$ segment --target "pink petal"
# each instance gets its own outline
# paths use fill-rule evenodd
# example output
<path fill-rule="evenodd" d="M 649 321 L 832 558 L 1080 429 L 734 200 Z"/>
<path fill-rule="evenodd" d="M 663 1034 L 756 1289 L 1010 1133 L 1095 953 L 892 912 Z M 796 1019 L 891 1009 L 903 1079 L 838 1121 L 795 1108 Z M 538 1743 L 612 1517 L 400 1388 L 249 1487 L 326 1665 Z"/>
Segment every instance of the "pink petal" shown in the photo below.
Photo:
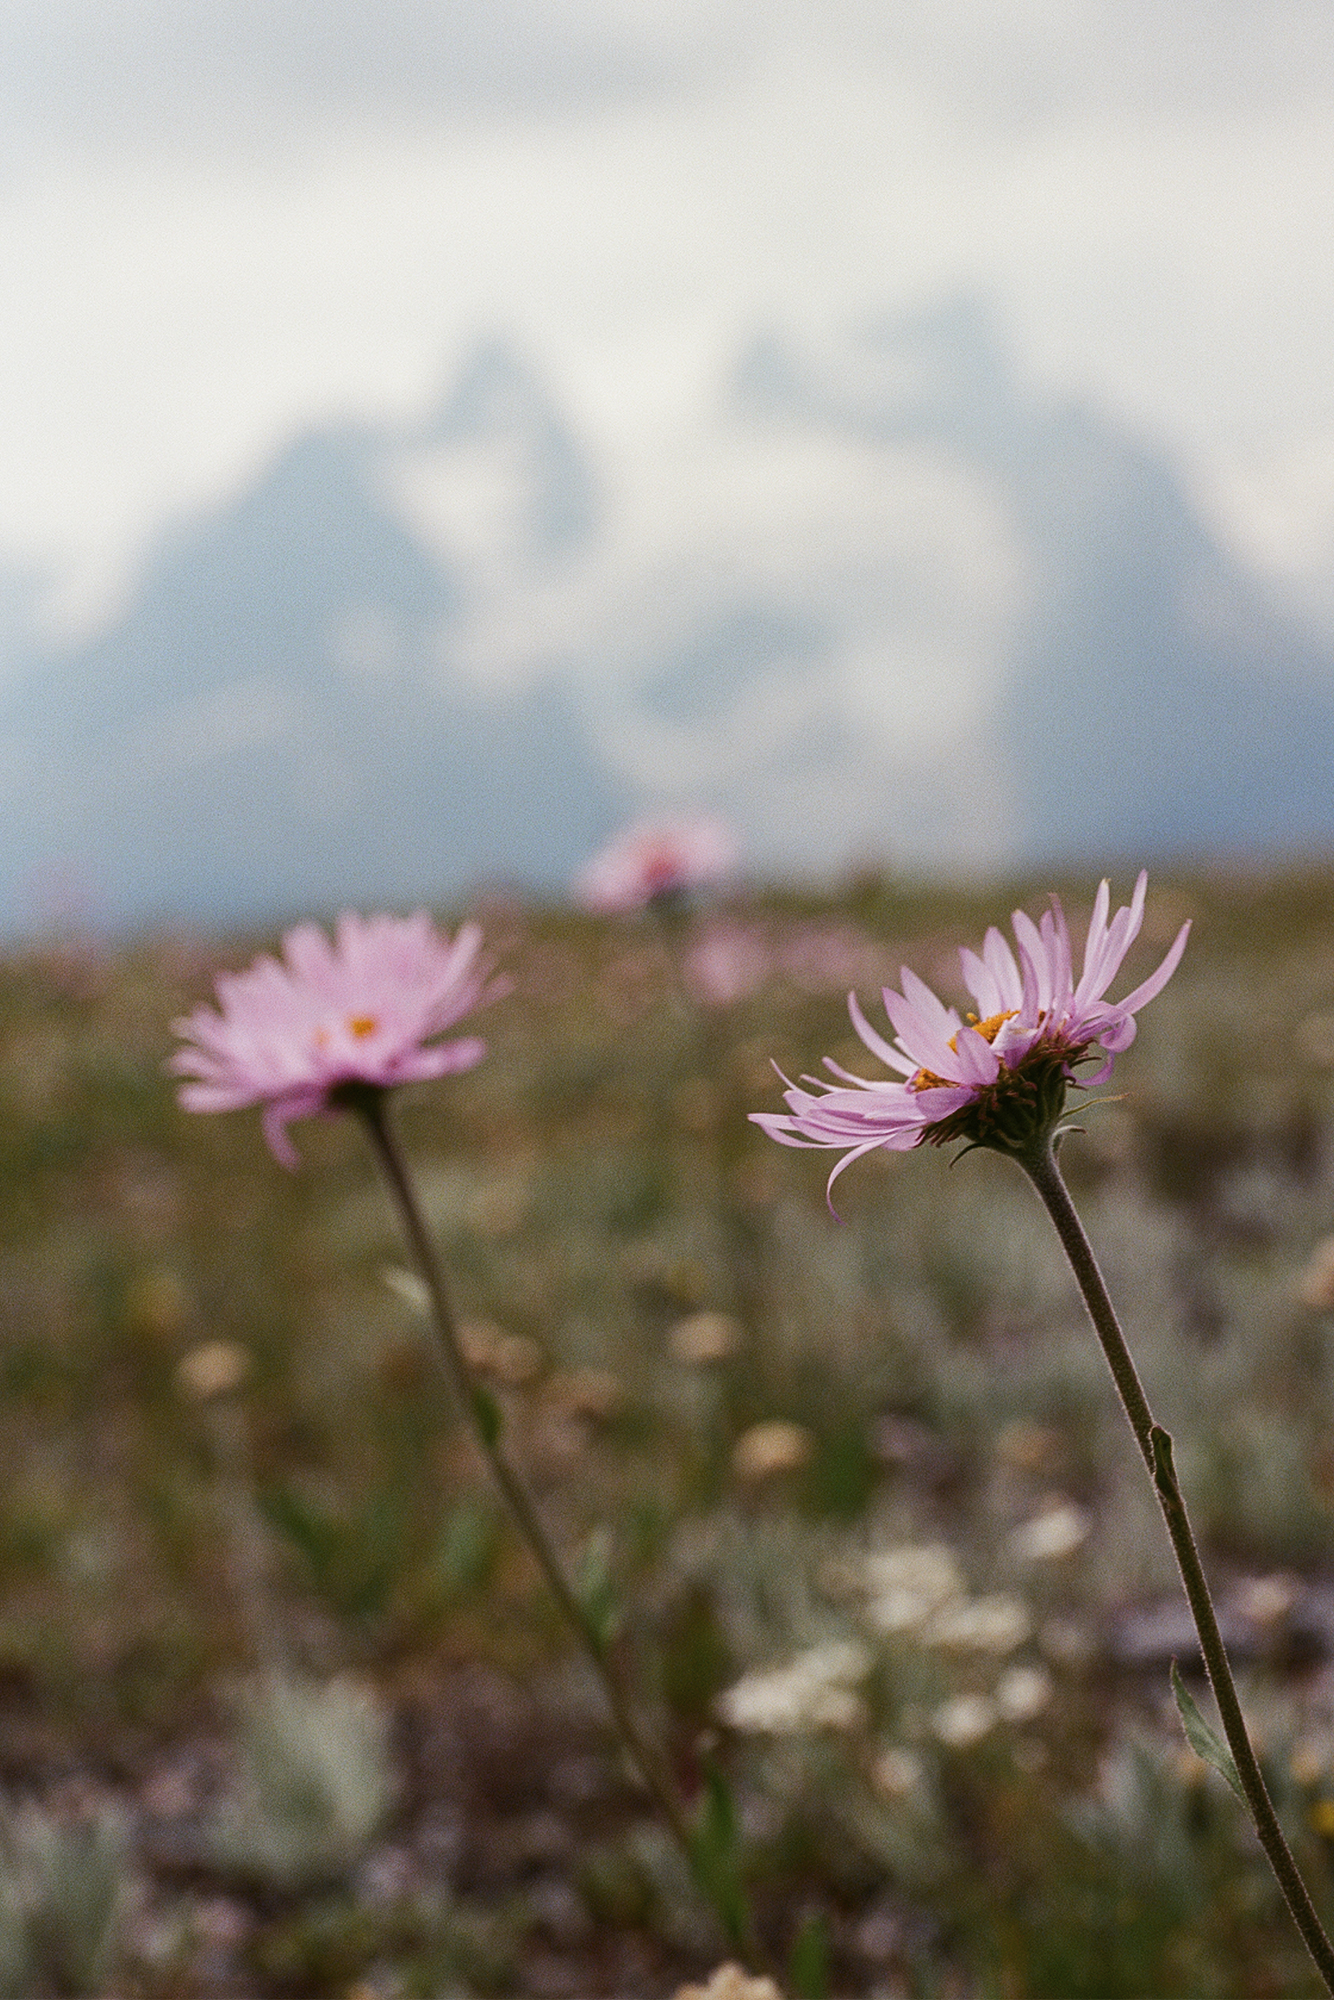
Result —
<path fill-rule="evenodd" d="M 1053 1004 L 1059 1011 L 1068 1007 L 1073 993 L 1072 952 L 1068 927 L 1059 896 L 1052 894 L 1050 917 L 1054 940 L 1053 949 Z"/>
<path fill-rule="evenodd" d="M 994 1081 L 999 1071 L 999 1059 L 993 1046 L 972 1028 L 964 1028 L 959 1031 L 955 1039 L 956 1068 L 961 1082 L 977 1086 L 989 1084 Z"/>
<path fill-rule="evenodd" d="M 983 1019 L 1004 1011 L 996 981 L 982 959 L 965 946 L 960 951 L 961 967 L 965 984 L 976 1003 L 978 1011 Z"/>
<path fill-rule="evenodd" d="M 825 1067 L 845 1084 L 866 1089 L 873 1087 L 870 1081 L 859 1077 L 850 1072 L 830 1057 L 823 1057 L 823 1062 Z M 915 1073 L 910 1069 L 905 1069 L 906 1074 Z"/>
<path fill-rule="evenodd" d="M 1110 902 L 1110 888 L 1108 878 L 1103 878 L 1098 889 L 1086 939 L 1082 973 L 1074 996 L 1073 1005 L 1077 1011 L 1097 992 L 1102 990 L 1099 981 L 1107 937 L 1107 919 Z"/>
<path fill-rule="evenodd" d="M 866 1020 L 859 1005 L 855 993 L 849 993 L 848 1002 L 850 1017 L 856 1032 L 867 1048 L 889 1067 L 907 1075 L 912 1074 L 916 1065 L 905 1059 L 903 1052 L 891 1046 Z"/>
<path fill-rule="evenodd" d="M 972 1102 L 976 1092 L 971 1086 L 953 1085 L 933 1086 L 914 1094 L 923 1114 L 923 1123 L 928 1125 L 936 1123 Z"/>
<path fill-rule="evenodd" d="M 1114 1055 L 1122 1053 L 1130 1046 L 1137 1034 L 1137 1025 L 1132 1016 L 1128 1014 L 1123 1015 L 1118 1011 L 1111 1020 L 1097 1030 L 1096 1038 L 1103 1048 Z"/>
<path fill-rule="evenodd" d="M 1041 989 L 1039 972 L 1026 945 L 1019 939 L 1019 961 L 1022 972 L 1021 1000 L 1018 1012 L 1020 1021 L 1026 1026 L 1037 1026 L 1041 1009 L 1040 993 Z"/>
<path fill-rule="evenodd" d="M 1013 951 L 1000 931 L 994 926 L 988 929 L 984 943 L 984 960 L 996 983 L 999 1005 L 990 1011 L 1006 1011 L 1020 1007 L 1022 1000 L 1023 984 Z"/>
<path fill-rule="evenodd" d="M 887 988 L 883 996 L 887 1013 L 905 1051 L 922 1067 L 937 1075 L 951 1077 L 955 1071 L 956 1058 L 946 1039 L 936 1032 L 932 1026 L 921 1018 L 910 1001 Z"/>
<path fill-rule="evenodd" d="M 947 1042 L 960 1025 L 959 1015 L 952 1009 L 947 1007 L 924 981 L 909 968 L 903 967 L 901 971 L 902 993 L 922 1021 L 930 1026 L 931 1031 Z"/>
<path fill-rule="evenodd" d="M 1036 1011 L 1049 1015 L 1052 1001 L 1052 970 L 1047 942 L 1031 919 L 1023 911 L 1015 911 L 1013 917 L 1013 924 L 1019 947 L 1021 964 L 1032 967 Z M 1025 995 L 1028 990 L 1028 983 L 1025 979 Z"/>
<path fill-rule="evenodd" d="M 277 1161 L 290 1171 L 295 1171 L 301 1162 L 287 1131 L 288 1123 L 296 1118 L 311 1115 L 322 1105 L 323 1093 L 316 1096 L 306 1094 L 272 1101 L 266 1106 L 262 1116 L 262 1128 L 266 1140 Z"/>
<path fill-rule="evenodd" d="M 1191 928 L 1191 920 L 1186 920 L 1165 958 L 1157 970 L 1128 996 L 1118 1003 L 1119 1008 L 1132 1015 L 1156 996 L 1170 979 L 1180 962 Z"/>
<path fill-rule="evenodd" d="M 793 1127 L 790 1119 L 779 1113 L 749 1113 L 749 1121 L 757 1124 L 773 1139 L 783 1145 L 796 1148 L 813 1148 L 823 1143 L 800 1135 Z"/>
<path fill-rule="evenodd" d="M 431 1080 L 471 1069 L 485 1058 L 487 1044 L 479 1038 L 471 1037 L 433 1045 L 413 1051 L 397 1066 L 394 1080 L 403 1082 Z"/>
<path fill-rule="evenodd" d="M 832 1189 L 835 1182 L 847 1167 L 881 1144 L 888 1150 L 910 1150 L 913 1142 L 906 1139 L 901 1143 L 889 1138 L 882 1141 L 872 1142 L 853 1149 L 840 1160 L 829 1175 L 826 1188 L 827 1206 L 835 1219 L 841 1221 L 832 1203 Z"/>
<path fill-rule="evenodd" d="M 1141 870 L 1130 905 L 1118 911 L 1112 921 L 1098 957 L 1096 972 L 1092 977 L 1087 973 L 1080 983 L 1075 1006 L 1082 1007 L 1103 994 L 1141 928 L 1147 887 L 1147 872 Z"/>
<path fill-rule="evenodd" d="M 1084 1080 L 1083 1088 L 1088 1089 L 1096 1088 L 1106 1081 L 1112 1072 L 1117 1051 L 1113 1050 L 1108 1050 L 1104 1061 L 1093 1075 Z"/>

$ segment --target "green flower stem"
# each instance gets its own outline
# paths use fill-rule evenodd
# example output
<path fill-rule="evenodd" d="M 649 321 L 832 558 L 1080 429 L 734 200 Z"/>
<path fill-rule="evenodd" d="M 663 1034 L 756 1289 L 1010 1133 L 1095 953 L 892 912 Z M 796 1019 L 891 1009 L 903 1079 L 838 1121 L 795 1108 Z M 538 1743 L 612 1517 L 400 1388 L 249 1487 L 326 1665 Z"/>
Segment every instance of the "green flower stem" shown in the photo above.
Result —
<path fill-rule="evenodd" d="M 1030 1178 L 1053 1223 L 1074 1274 L 1159 1501 L 1199 1639 L 1205 1666 L 1244 1795 L 1258 1836 L 1294 1920 L 1327 1989 L 1334 1995 L 1334 1952 L 1281 1830 L 1248 1734 L 1204 1571 L 1173 1466 L 1171 1436 L 1155 1421 L 1090 1244 L 1061 1175 L 1050 1136 L 1015 1156 Z"/>
<path fill-rule="evenodd" d="M 457 1325 L 441 1267 L 416 1200 L 404 1157 L 389 1122 L 386 1092 L 369 1088 L 352 1099 L 345 1089 L 342 1101 L 360 1114 L 429 1299 L 439 1361 L 518 1530 L 532 1554 L 551 1593 L 599 1681 L 622 1745 L 690 1867 L 692 1876 L 715 1909 L 729 1937 L 734 1930 L 701 1867 L 696 1843 L 685 1809 L 657 1755 L 642 1732 L 609 1659 L 601 1635 L 567 1578 L 525 1487 L 501 1448 L 496 1426 L 482 1415 L 478 1393 L 462 1350 Z M 737 1941 L 758 1967 L 765 1967 L 765 1954 L 751 1935 Z"/>

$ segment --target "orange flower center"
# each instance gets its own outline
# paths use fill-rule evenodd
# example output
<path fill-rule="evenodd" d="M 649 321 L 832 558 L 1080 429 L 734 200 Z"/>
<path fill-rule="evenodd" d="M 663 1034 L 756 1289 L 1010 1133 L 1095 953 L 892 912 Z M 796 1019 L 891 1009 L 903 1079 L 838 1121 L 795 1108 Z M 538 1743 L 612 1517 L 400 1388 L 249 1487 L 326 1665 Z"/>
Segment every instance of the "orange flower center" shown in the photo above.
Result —
<path fill-rule="evenodd" d="M 993 1043 L 1002 1025 L 1017 1014 L 1017 1008 L 993 1014 L 980 1022 L 975 1015 L 969 1014 L 967 1018 L 969 1026 L 989 1044 Z M 957 1036 L 951 1038 L 950 1047 L 957 1050 Z"/>
<path fill-rule="evenodd" d="M 988 1044 L 992 1044 L 1004 1023 L 1015 1016 L 1017 1008 L 997 1013 L 982 1020 L 970 1013 L 967 1018 L 969 1027 L 983 1038 Z M 949 1080 L 940 1078 L 928 1070 L 922 1068 L 910 1080 L 910 1088 L 918 1092 L 932 1088 L 949 1087 Z M 950 1038 L 948 1046 L 957 1053 L 957 1033 Z"/>
<path fill-rule="evenodd" d="M 349 1031 L 354 1038 L 361 1039 L 367 1038 L 375 1032 L 379 1024 L 375 1017 L 367 1015 L 349 1017 L 347 1024 Z"/>

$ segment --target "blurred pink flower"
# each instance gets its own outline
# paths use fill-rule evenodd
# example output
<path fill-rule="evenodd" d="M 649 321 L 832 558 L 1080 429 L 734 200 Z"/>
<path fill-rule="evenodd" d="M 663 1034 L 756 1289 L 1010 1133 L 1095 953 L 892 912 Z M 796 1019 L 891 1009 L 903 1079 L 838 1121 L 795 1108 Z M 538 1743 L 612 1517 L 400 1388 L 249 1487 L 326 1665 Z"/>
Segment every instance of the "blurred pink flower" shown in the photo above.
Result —
<path fill-rule="evenodd" d="M 779 953 L 781 968 L 789 980 L 802 991 L 813 994 L 839 991 L 877 976 L 883 959 L 873 940 L 850 924 L 817 921 L 798 923 L 783 941 Z"/>
<path fill-rule="evenodd" d="M 636 910 L 722 878 L 737 861 L 733 835 L 719 819 L 705 816 L 638 822 L 624 830 L 585 865 L 574 882 L 576 898 L 588 909 L 608 913 Z"/>
<path fill-rule="evenodd" d="M 691 942 L 682 967 L 683 981 L 692 998 L 701 1004 L 726 1007 L 750 997 L 763 985 L 771 969 L 771 957 L 763 936 L 755 928 L 733 923 L 713 923 Z"/>
<path fill-rule="evenodd" d="M 382 1087 L 464 1071 L 483 1059 L 486 1043 L 472 1036 L 444 1042 L 433 1039 L 503 990 L 480 955 L 482 932 L 477 924 L 465 924 L 452 941 L 438 934 L 425 912 L 404 919 L 344 912 L 338 919 L 334 944 L 312 923 L 289 930 L 282 941 L 285 964 L 263 954 L 243 973 L 217 978 L 218 1009 L 205 1004 L 172 1024 L 186 1044 L 168 1061 L 171 1071 L 191 1079 L 180 1087 L 180 1101 L 186 1109 L 210 1113 L 262 1102 L 264 1134 L 277 1159 L 290 1168 L 299 1164 L 286 1129 L 291 1120 L 328 1109 L 339 1086 L 353 1082 Z"/>
<path fill-rule="evenodd" d="M 1109 888 L 1105 879 L 1098 890 L 1078 983 L 1074 978 L 1069 934 L 1058 898 L 1036 925 L 1023 911 L 1013 913 L 1019 960 L 995 926 L 988 931 L 981 955 L 962 949 L 963 978 L 979 1009 L 965 1022 L 906 967 L 901 970 L 903 992 L 884 989 L 884 1005 L 897 1038 L 891 1045 L 865 1020 L 854 994 L 848 995 L 851 1020 L 861 1041 L 903 1080 L 865 1080 L 824 1059 L 839 1085 L 807 1077 L 808 1090 L 785 1081 L 787 1114 L 751 1114 L 771 1137 L 786 1145 L 843 1149 L 844 1155 L 830 1175 L 829 1187 L 849 1163 L 879 1146 L 896 1151 L 955 1139 L 1021 1153 L 1053 1130 L 1064 1106 L 1066 1090 L 1095 1043 L 1106 1053 L 1102 1066 L 1085 1087 L 1103 1081 L 1136 1034 L 1135 1013 L 1164 988 L 1180 961 L 1191 925 L 1184 923 L 1159 969 L 1119 1003 L 1102 997 L 1141 928 L 1148 877 L 1141 871 L 1131 903 L 1108 922 Z"/>

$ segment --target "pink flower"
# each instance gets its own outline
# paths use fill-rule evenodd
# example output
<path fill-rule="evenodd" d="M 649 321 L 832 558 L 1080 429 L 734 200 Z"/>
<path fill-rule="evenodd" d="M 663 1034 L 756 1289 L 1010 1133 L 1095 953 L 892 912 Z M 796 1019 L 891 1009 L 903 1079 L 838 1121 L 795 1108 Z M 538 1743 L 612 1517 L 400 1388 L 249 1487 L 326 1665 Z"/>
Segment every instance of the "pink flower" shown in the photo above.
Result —
<path fill-rule="evenodd" d="M 770 970 L 770 954 L 758 929 L 731 923 L 715 923 L 693 940 L 682 967 L 684 983 L 692 998 L 705 1006 L 727 1007 L 751 997 L 762 986 Z"/>
<path fill-rule="evenodd" d="M 785 1081 L 788 1114 L 752 1114 L 753 1120 L 783 1145 L 842 1149 L 845 1155 L 830 1174 L 829 1187 L 849 1163 L 877 1147 L 905 1151 L 926 1140 L 939 1144 L 956 1138 L 1018 1154 L 1052 1135 L 1076 1067 L 1097 1043 L 1106 1059 L 1084 1087 L 1102 1082 L 1136 1034 L 1135 1014 L 1164 988 L 1181 959 L 1191 924 L 1184 924 L 1159 968 L 1122 1001 L 1102 998 L 1141 928 L 1148 875 L 1141 871 L 1131 903 L 1108 921 L 1109 889 L 1105 879 L 1099 888 L 1077 984 L 1065 916 L 1056 897 L 1037 925 L 1022 911 L 1012 918 L 1019 957 L 994 926 L 987 934 L 981 955 L 962 949 L 963 977 L 978 1009 L 964 1021 L 907 968 L 902 968 L 902 993 L 885 988 L 882 999 L 897 1040 L 890 1044 L 865 1019 L 852 993 L 848 1005 L 857 1036 L 902 1080 L 862 1080 L 825 1058 L 839 1085 L 807 1077 L 808 1090 Z"/>
<path fill-rule="evenodd" d="M 170 1058 L 169 1069 L 190 1079 L 178 1093 L 184 1108 L 209 1113 L 263 1102 L 265 1136 L 278 1161 L 293 1168 L 299 1163 L 286 1129 L 291 1120 L 329 1109 L 339 1085 L 359 1084 L 382 1087 L 464 1071 L 483 1059 L 486 1044 L 473 1036 L 444 1042 L 434 1039 L 504 989 L 489 979 L 489 966 L 479 957 L 482 935 L 477 924 L 465 924 L 453 941 L 439 935 L 424 912 L 405 919 L 344 913 L 338 919 L 334 945 L 314 924 L 300 924 L 283 937 L 284 964 L 264 954 L 245 972 L 217 978 L 218 1009 L 202 1004 L 172 1028 L 188 1045 Z"/>
<path fill-rule="evenodd" d="M 726 826 L 714 817 L 704 816 L 639 822 L 626 829 L 587 863 L 575 881 L 576 898 L 588 909 L 608 914 L 642 908 L 720 879 L 736 862 L 735 844 Z"/>

